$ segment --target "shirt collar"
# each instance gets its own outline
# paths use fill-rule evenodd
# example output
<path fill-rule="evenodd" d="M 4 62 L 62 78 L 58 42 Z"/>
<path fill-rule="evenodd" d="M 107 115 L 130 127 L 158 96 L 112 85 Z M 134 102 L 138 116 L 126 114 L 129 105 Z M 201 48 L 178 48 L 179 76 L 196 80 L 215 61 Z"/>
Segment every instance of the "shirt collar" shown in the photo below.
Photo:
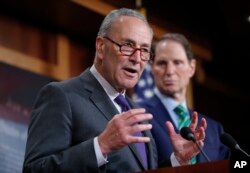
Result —
<path fill-rule="evenodd" d="M 93 64 L 90 69 L 91 72 L 101 85 L 104 89 L 107 94 L 110 98 L 112 100 L 113 100 L 120 94 L 124 95 L 125 97 L 125 91 L 121 93 L 117 92 L 110 84 L 97 70 Z"/>
<path fill-rule="evenodd" d="M 180 103 L 178 102 L 172 98 L 168 96 L 161 93 L 158 89 L 158 88 L 155 87 L 154 90 L 155 94 L 161 101 L 163 105 L 168 111 L 169 115 L 171 118 L 176 128 L 178 127 L 178 116 L 174 111 L 175 108 L 180 104 L 187 110 L 188 110 L 187 107 L 185 99 L 182 103 Z"/>
<path fill-rule="evenodd" d="M 174 110 L 177 106 L 181 104 L 187 111 L 187 107 L 186 100 L 184 100 L 184 101 L 180 103 L 175 100 L 172 98 L 168 96 L 161 93 L 157 87 L 155 87 L 154 90 L 155 94 L 159 97 L 163 104 L 167 109 L 168 110 Z"/>

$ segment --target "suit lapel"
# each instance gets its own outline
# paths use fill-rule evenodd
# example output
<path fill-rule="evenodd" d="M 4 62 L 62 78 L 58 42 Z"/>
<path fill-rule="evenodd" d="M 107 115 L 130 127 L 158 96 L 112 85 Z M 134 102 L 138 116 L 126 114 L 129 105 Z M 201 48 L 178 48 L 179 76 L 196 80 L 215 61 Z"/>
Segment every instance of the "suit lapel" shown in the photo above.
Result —
<path fill-rule="evenodd" d="M 153 97 L 150 102 L 150 107 L 149 105 L 150 112 L 152 112 L 154 116 L 154 120 L 159 124 L 164 131 L 166 131 L 166 127 L 165 122 L 168 121 L 172 121 L 168 111 L 164 106 L 160 100 L 157 96 L 153 96 Z M 178 131 L 178 128 L 173 124 L 176 131 Z"/>
<path fill-rule="evenodd" d="M 91 99 L 93 103 L 106 118 L 109 122 L 113 117 L 114 115 L 119 113 L 117 109 L 115 107 L 110 99 L 107 95 L 107 94 L 95 92 L 93 92 L 90 98 Z"/>
<path fill-rule="evenodd" d="M 88 68 L 81 76 L 81 78 L 85 81 L 84 86 L 85 89 L 90 92 L 90 97 L 89 97 L 92 102 L 97 108 L 106 118 L 108 121 L 111 120 L 114 115 L 118 113 L 117 109 L 115 107 L 110 99 L 103 88 L 94 76 L 90 73 L 89 69 Z"/>

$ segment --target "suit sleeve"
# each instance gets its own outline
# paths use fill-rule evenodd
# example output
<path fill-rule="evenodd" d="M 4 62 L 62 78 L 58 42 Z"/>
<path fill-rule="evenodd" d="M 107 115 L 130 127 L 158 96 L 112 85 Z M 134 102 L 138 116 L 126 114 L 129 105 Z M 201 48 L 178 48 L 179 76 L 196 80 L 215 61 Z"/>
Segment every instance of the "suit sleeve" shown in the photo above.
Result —
<path fill-rule="evenodd" d="M 26 147 L 25 159 L 23 169 L 23 173 L 35 173 L 76 172 L 100 172 L 98 167 L 94 149 L 93 138 L 82 141 L 76 144 L 72 143 L 74 125 L 73 127 L 73 120 L 71 106 L 64 92 L 58 87 L 49 84 L 42 89 L 35 103 L 28 132 L 28 137 Z"/>

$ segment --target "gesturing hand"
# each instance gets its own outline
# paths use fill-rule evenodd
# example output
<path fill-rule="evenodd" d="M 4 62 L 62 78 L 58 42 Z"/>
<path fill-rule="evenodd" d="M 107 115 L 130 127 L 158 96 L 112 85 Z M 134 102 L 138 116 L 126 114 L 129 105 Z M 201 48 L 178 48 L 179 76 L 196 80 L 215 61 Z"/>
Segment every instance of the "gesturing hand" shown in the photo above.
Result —
<path fill-rule="evenodd" d="M 196 144 L 194 142 L 190 141 L 188 141 L 180 136 L 180 134 L 177 134 L 171 122 L 167 121 L 166 124 L 169 136 L 170 136 L 170 139 L 173 146 L 174 153 L 177 159 L 181 165 L 189 164 L 190 159 L 199 153 L 200 151 Z M 205 130 L 207 126 L 206 120 L 204 118 L 201 120 L 200 127 L 197 127 L 198 121 L 198 117 L 197 112 L 193 112 L 193 114 L 191 122 L 189 126 L 189 127 L 194 133 L 196 139 L 198 143 L 202 148 L 204 144 L 205 134 Z"/>
<path fill-rule="evenodd" d="M 138 109 L 130 109 L 130 110 L 126 112 L 122 112 L 121 114 L 115 115 L 112 119 L 108 124 L 104 131 L 99 135 L 98 140 L 101 150 L 103 154 L 107 154 L 115 150 L 117 150 L 131 143 L 144 142 L 149 142 L 151 138 L 147 137 L 140 137 L 133 135 L 137 132 L 145 131 L 146 130 L 150 130 L 152 127 L 152 125 L 147 123 L 140 123 L 152 119 L 152 115 L 147 113 L 145 113 L 145 109 L 140 108 Z"/>

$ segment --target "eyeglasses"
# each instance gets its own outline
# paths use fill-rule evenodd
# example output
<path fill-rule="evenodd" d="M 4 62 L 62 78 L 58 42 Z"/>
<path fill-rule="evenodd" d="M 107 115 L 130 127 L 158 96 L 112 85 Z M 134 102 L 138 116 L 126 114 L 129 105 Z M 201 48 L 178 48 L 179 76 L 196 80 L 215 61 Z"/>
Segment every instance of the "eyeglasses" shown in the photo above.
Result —
<path fill-rule="evenodd" d="M 149 51 L 151 50 L 144 48 L 136 48 L 132 45 L 130 43 L 120 44 L 109 38 L 110 37 L 104 36 L 106 37 L 102 37 L 108 40 L 119 47 L 119 51 L 124 55 L 127 56 L 132 56 L 138 49 L 140 52 L 140 56 L 142 60 L 147 61 L 151 60 L 152 58 L 152 52 Z"/>

